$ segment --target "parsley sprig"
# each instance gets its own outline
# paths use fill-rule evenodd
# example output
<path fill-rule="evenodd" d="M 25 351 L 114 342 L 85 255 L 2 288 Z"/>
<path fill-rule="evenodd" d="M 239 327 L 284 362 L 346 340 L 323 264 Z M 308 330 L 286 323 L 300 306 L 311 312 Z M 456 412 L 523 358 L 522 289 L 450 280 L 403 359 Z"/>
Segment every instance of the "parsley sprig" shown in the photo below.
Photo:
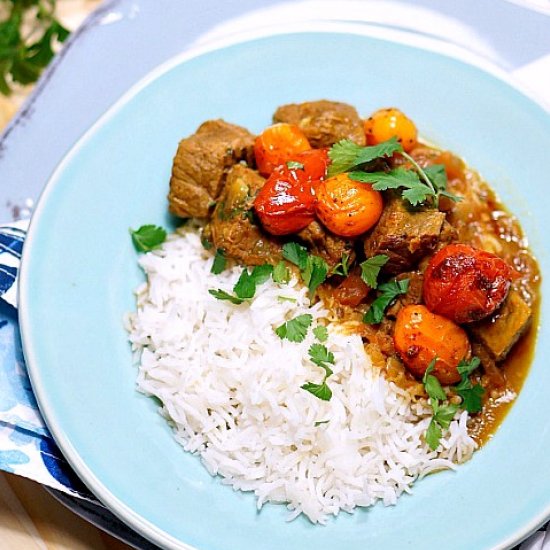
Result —
<path fill-rule="evenodd" d="M 433 415 L 425 435 L 426 441 L 431 450 L 437 450 L 444 430 L 448 429 L 450 423 L 459 409 L 463 409 L 470 413 L 480 412 L 482 408 L 482 397 L 484 390 L 480 384 L 473 385 L 469 377 L 480 365 L 479 357 L 473 357 L 470 361 L 462 360 L 457 367 L 462 380 L 455 386 L 451 387 L 462 399 L 461 405 L 450 403 L 443 404 L 448 398 L 438 379 L 430 373 L 434 370 L 437 360 L 437 356 L 430 363 L 426 370 L 422 380 L 432 408 Z"/>
<path fill-rule="evenodd" d="M 10 11 L 8 17 L 0 23 L 0 93 L 7 96 L 12 92 L 13 82 L 25 85 L 35 82 L 54 56 L 55 45 L 64 42 L 70 33 L 55 17 L 56 0 L 4 0 L 0 2 Z M 34 25 L 28 35 L 23 35 L 23 27 L 25 16 L 29 13 L 34 13 Z"/>
<path fill-rule="evenodd" d="M 283 247 L 283 257 L 298 267 L 302 278 L 309 290 L 309 295 L 312 299 L 317 289 L 325 280 L 329 270 L 328 265 L 325 260 L 318 256 L 309 254 L 306 247 L 294 242 L 288 242 Z"/>
<path fill-rule="evenodd" d="M 274 267 L 268 264 L 264 264 L 259 266 L 255 266 L 250 272 L 246 266 L 243 270 L 237 282 L 233 288 L 234 295 L 220 289 L 209 289 L 208 291 L 211 295 L 220 300 L 225 300 L 237 305 L 241 304 L 246 301 L 254 297 L 257 286 L 266 282 L 272 274 Z"/>
<path fill-rule="evenodd" d="M 439 198 L 443 196 L 458 202 L 461 198 L 447 191 L 447 178 L 444 165 L 435 165 L 423 168 L 418 164 L 414 158 L 404 151 L 401 145 L 396 138 L 392 138 L 375 146 L 362 147 L 348 140 L 343 140 L 334 145 L 329 152 L 332 163 L 329 169 L 329 175 L 335 175 L 342 172 L 350 172 L 349 177 L 353 180 L 372 184 L 372 188 L 379 191 L 383 191 L 391 189 L 401 189 L 402 197 L 415 207 L 430 200 L 437 209 L 439 202 Z M 369 163 L 378 158 L 390 157 L 395 154 L 399 154 L 410 163 L 412 169 L 401 166 L 388 171 L 369 171 Z"/>
<path fill-rule="evenodd" d="M 398 281 L 394 279 L 378 286 L 378 296 L 371 304 L 363 318 L 363 321 L 368 324 L 377 324 L 381 322 L 384 316 L 385 311 L 389 306 L 398 296 L 406 293 L 409 286 L 409 279 L 403 279 Z"/>
<path fill-rule="evenodd" d="M 335 362 L 334 354 L 327 349 L 326 345 L 315 343 L 310 346 L 308 352 L 310 360 L 325 371 L 324 378 L 320 384 L 309 382 L 307 382 L 301 386 L 301 388 L 311 393 L 316 397 L 325 401 L 329 401 L 332 396 L 332 391 L 325 381 L 334 373 L 330 366 L 333 366 Z"/>
<path fill-rule="evenodd" d="M 166 230 L 162 227 L 151 224 L 143 225 L 138 229 L 134 230 L 130 229 L 130 232 L 134 246 L 140 252 L 147 252 L 159 248 L 162 243 L 166 240 L 167 234 Z"/>

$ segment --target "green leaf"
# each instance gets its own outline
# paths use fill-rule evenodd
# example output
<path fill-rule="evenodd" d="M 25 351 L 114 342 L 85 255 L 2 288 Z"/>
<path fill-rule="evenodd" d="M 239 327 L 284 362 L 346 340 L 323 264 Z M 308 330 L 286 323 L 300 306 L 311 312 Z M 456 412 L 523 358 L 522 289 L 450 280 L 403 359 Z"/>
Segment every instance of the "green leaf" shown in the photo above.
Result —
<path fill-rule="evenodd" d="M 435 376 L 431 375 L 425 375 L 424 379 L 423 379 L 426 392 L 430 398 L 435 399 L 441 400 L 443 401 L 447 399 L 447 396 L 441 385 L 439 381 Z"/>
<path fill-rule="evenodd" d="M 285 302 L 297 303 L 297 299 L 295 298 L 284 296 L 278 296 L 277 299 L 280 303 Z"/>
<path fill-rule="evenodd" d="M 209 289 L 208 291 L 211 295 L 220 300 L 226 300 L 236 305 L 243 304 L 244 300 L 232 295 L 221 289 Z"/>
<path fill-rule="evenodd" d="M 340 275 L 346 277 L 349 273 L 349 263 L 350 255 L 344 252 L 342 255 L 341 260 L 338 264 L 336 264 L 330 272 L 330 275 Z"/>
<path fill-rule="evenodd" d="M 255 266 L 252 271 L 251 276 L 257 286 L 264 283 L 272 276 L 273 270 L 273 266 L 269 264 L 262 264 L 264 265 Z"/>
<path fill-rule="evenodd" d="M 378 285 L 377 278 L 382 267 L 386 264 L 389 259 L 387 255 L 380 254 L 369 258 L 360 264 L 361 270 L 361 277 L 364 282 L 372 289 L 376 289 Z"/>
<path fill-rule="evenodd" d="M 314 343 L 310 347 L 308 351 L 311 361 L 317 365 L 325 370 L 325 378 L 329 376 L 333 373 L 331 369 L 327 364 L 334 365 L 335 360 L 333 353 L 328 350 L 323 344 Z"/>
<path fill-rule="evenodd" d="M 383 191 L 391 189 L 398 189 L 402 187 L 411 188 L 420 185 L 424 185 L 420 181 L 417 173 L 403 167 L 399 167 L 386 172 L 351 172 L 349 175 L 350 179 L 366 183 L 371 183 L 374 190 Z"/>
<path fill-rule="evenodd" d="M 392 138 L 375 146 L 360 146 L 350 140 L 342 140 L 331 147 L 328 153 L 331 163 L 328 168 L 328 176 L 330 177 L 340 173 L 349 171 L 360 166 L 368 163 L 378 158 L 387 157 L 403 150 L 396 138 Z"/>
<path fill-rule="evenodd" d="M 303 279 L 309 290 L 309 295 L 311 299 L 313 297 L 319 285 L 325 281 L 328 273 L 328 265 L 325 260 L 317 256 L 311 255 L 307 258 L 305 269 L 301 273 Z"/>
<path fill-rule="evenodd" d="M 281 284 L 285 284 L 289 282 L 291 277 L 290 271 L 283 260 L 282 260 L 274 267 L 272 277 L 274 282 Z"/>
<path fill-rule="evenodd" d="M 311 324 L 313 319 L 311 314 L 302 314 L 284 323 L 275 329 L 275 333 L 282 339 L 286 339 L 292 342 L 298 343 L 303 341 Z"/>
<path fill-rule="evenodd" d="M 256 282 L 255 280 L 248 271 L 248 268 L 244 268 L 238 280 L 233 289 L 236 295 L 240 299 L 250 299 L 254 297 L 256 290 Z"/>
<path fill-rule="evenodd" d="M 317 340 L 322 343 L 326 342 L 328 338 L 328 331 L 326 327 L 321 325 L 319 325 L 313 329 L 313 333 Z"/>
<path fill-rule="evenodd" d="M 201 243 L 203 247 L 205 250 L 209 250 L 212 249 L 213 245 L 212 242 L 209 241 L 207 237 L 204 236 L 204 234 L 201 234 Z"/>
<path fill-rule="evenodd" d="M 314 427 L 317 427 L 324 424 L 328 423 L 330 420 L 326 419 L 328 420 L 317 421 L 314 423 Z"/>
<path fill-rule="evenodd" d="M 297 265 L 300 270 L 304 270 L 306 267 L 308 256 L 307 249 L 303 246 L 297 243 L 293 242 L 283 244 L 283 257 L 295 265 Z"/>
<path fill-rule="evenodd" d="M 399 281 L 393 280 L 385 284 L 379 285 L 378 289 L 379 293 L 377 298 L 372 302 L 370 308 L 363 317 L 363 321 L 368 324 L 377 324 L 381 322 L 384 316 L 385 311 L 389 305 L 393 302 L 396 297 L 407 292 L 409 283 L 409 279 L 403 279 Z"/>
<path fill-rule="evenodd" d="M 433 416 L 426 432 L 425 437 L 426 442 L 431 450 L 435 451 L 439 445 L 442 435 L 442 431 L 440 427 L 436 422 Z"/>
<path fill-rule="evenodd" d="M 301 386 L 301 388 L 309 392 L 318 398 L 325 401 L 329 401 L 332 396 L 332 391 L 325 382 L 318 384 L 308 382 Z"/>
<path fill-rule="evenodd" d="M 439 425 L 443 429 L 448 429 L 451 422 L 459 408 L 459 406 L 454 404 L 441 405 L 434 414 L 433 418 Z"/>
<path fill-rule="evenodd" d="M 296 170 L 297 169 L 304 169 L 304 165 L 302 163 L 295 161 L 289 160 L 291 161 L 287 161 L 286 164 L 287 168 Z"/>
<path fill-rule="evenodd" d="M 411 205 L 416 206 L 421 204 L 426 201 L 430 197 L 435 197 L 435 194 L 427 187 L 421 184 L 420 185 L 410 189 L 406 189 L 402 194 L 403 199 L 407 200 Z"/>
<path fill-rule="evenodd" d="M 436 190 L 441 191 L 446 190 L 447 182 L 447 176 L 445 166 L 441 164 L 438 164 L 429 166 L 423 168 L 424 172 L 430 180 L 434 186 Z"/>
<path fill-rule="evenodd" d="M 461 376 L 463 382 L 465 377 L 469 377 L 480 365 L 480 359 L 474 355 L 469 361 L 461 360 L 457 367 L 457 371 Z"/>
<path fill-rule="evenodd" d="M 147 252 L 158 248 L 165 240 L 167 235 L 166 230 L 161 227 L 150 224 L 141 226 L 138 230 L 130 230 L 132 240 L 136 249 L 141 252 Z"/>
<path fill-rule="evenodd" d="M 482 411 L 482 398 L 485 391 L 483 387 L 479 383 L 469 388 L 465 388 L 460 390 L 456 390 L 456 392 L 462 399 L 461 407 L 465 410 L 470 413 L 476 413 Z"/>
<path fill-rule="evenodd" d="M 224 250 L 219 248 L 216 252 L 212 265 L 211 269 L 211 273 L 215 274 L 219 274 L 223 272 L 226 268 L 227 260 L 224 253 Z"/>

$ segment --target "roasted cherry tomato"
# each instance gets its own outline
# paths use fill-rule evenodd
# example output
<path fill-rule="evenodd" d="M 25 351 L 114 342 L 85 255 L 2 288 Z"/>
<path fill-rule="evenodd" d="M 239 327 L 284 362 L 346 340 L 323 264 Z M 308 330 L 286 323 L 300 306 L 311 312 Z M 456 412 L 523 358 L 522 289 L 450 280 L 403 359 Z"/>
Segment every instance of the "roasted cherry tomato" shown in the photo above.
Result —
<path fill-rule="evenodd" d="M 314 184 L 325 178 L 330 160 L 328 156 L 328 149 L 310 149 L 292 156 L 284 163 L 288 166 L 294 166 L 298 178 L 309 181 Z"/>
<path fill-rule="evenodd" d="M 273 235 L 284 235 L 299 232 L 312 222 L 315 218 L 315 198 L 310 181 L 299 173 L 303 170 L 290 169 L 283 165 L 274 170 L 272 174 L 266 181 L 256 197 L 254 203 L 255 210 L 264 228 Z"/>
<path fill-rule="evenodd" d="M 358 182 L 350 179 L 346 172 L 320 182 L 315 189 L 317 197 L 316 211 L 319 218 L 326 227 L 335 234 L 340 236 L 349 237 L 360 235 L 375 225 L 383 212 L 383 201 L 380 192 L 373 190 L 371 184 Z"/>
<path fill-rule="evenodd" d="M 506 262 L 494 254 L 463 244 L 448 244 L 432 257 L 425 272 L 423 287 L 423 296 L 425 304 L 431 311 L 445 316 L 459 324 L 477 321 L 490 315 L 502 304 L 509 290 L 514 272 Z"/>
<path fill-rule="evenodd" d="M 311 145 L 301 129 L 296 125 L 285 123 L 279 123 L 266 128 L 256 139 L 254 145 L 254 153 L 258 169 L 261 174 L 266 177 L 270 175 L 276 167 L 280 166 L 291 160 L 299 153 L 311 149 Z"/>
<path fill-rule="evenodd" d="M 395 136 L 401 144 L 405 152 L 409 152 L 416 144 L 418 135 L 416 125 L 402 112 L 395 108 L 388 108 L 386 109 L 381 109 L 372 114 L 364 123 L 366 137 L 368 145 L 375 145 L 385 141 Z"/>
<path fill-rule="evenodd" d="M 402 308 L 398 313 L 394 330 L 394 346 L 406 367 L 416 378 L 421 378 L 432 360 L 437 357 L 432 374 L 443 384 L 453 384 L 460 381 L 461 377 L 457 370 L 458 363 L 469 354 L 470 348 L 468 337 L 463 329 L 447 318 L 430 312 L 424 305 L 409 305 Z"/>

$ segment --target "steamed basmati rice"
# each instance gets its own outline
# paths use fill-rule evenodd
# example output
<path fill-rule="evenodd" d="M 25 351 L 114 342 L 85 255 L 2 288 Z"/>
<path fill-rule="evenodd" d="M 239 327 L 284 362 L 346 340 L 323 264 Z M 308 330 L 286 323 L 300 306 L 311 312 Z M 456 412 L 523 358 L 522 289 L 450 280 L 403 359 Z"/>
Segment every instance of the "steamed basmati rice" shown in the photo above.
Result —
<path fill-rule="evenodd" d="M 138 390 L 162 400 L 161 412 L 173 427 L 175 436 L 185 450 L 198 454 L 208 471 L 236 489 L 255 492 L 258 509 L 266 502 L 287 503 L 291 520 L 303 512 L 312 522 L 326 523 L 328 515 L 372 505 L 379 500 L 392 506 L 403 492 L 410 492 L 413 481 L 435 470 L 450 468 L 470 458 L 476 445 L 467 432 L 467 412 L 457 413 L 436 452 L 431 451 L 422 439 L 430 420 L 430 409 L 425 402 L 413 402 L 407 392 L 386 381 L 369 360 L 359 336 L 346 334 L 337 323 L 328 323 L 328 314 L 321 301 L 310 307 L 307 291 L 294 277 L 289 284 L 277 284 L 271 280 L 258 287 L 254 300 L 237 306 L 210 296 L 207 289 L 218 288 L 231 292 L 243 268 L 228 269 L 218 276 L 210 273 L 213 255 L 202 248 L 196 226 L 172 234 L 161 249 L 141 256 L 140 263 L 148 279 L 137 291 L 137 311 L 128 316 L 127 326 L 138 366 Z M 334 374 L 327 381 L 334 395 L 327 403 L 300 388 L 306 381 L 321 382 L 324 372 L 308 359 L 308 349 L 315 340 L 311 330 L 302 344 L 280 339 L 273 330 L 284 322 L 305 312 L 313 315 L 313 327 L 326 324 L 330 335 L 325 345 L 335 354 Z"/>

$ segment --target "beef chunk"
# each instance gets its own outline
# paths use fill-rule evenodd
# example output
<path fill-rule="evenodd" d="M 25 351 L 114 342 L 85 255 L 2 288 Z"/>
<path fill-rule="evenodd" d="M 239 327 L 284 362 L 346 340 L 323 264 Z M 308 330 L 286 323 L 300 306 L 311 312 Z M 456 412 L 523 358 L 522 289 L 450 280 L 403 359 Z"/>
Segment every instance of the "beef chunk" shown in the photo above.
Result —
<path fill-rule="evenodd" d="M 386 206 L 380 220 L 364 242 L 365 255 L 369 257 L 379 254 L 385 254 L 390 258 L 383 268 L 385 272 L 394 274 L 409 270 L 420 259 L 434 250 L 438 243 L 445 219 L 445 214 L 436 210 L 414 209 L 408 207 L 400 197 L 392 197 Z"/>
<path fill-rule="evenodd" d="M 360 145 L 365 145 L 365 134 L 362 121 L 355 108 L 344 103 L 322 100 L 297 104 L 290 104 L 279 107 L 273 117 L 274 122 L 284 122 L 298 125 L 302 130 L 314 148 L 328 147 L 343 139 L 348 139 Z"/>
<path fill-rule="evenodd" d="M 510 350 L 522 335 L 528 327 L 532 318 L 532 311 L 530 307 L 523 299 L 518 291 L 511 289 L 506 299 L 501 307 L 492 316 L 477 323 L 470 324 L 469 328 L 476 339 L 481 342 L 495 361 L 502 361 L 507 355 Z"/>
<path fill-rule="evenodd" d="M 346 253 L 350 256 L 349 263 L 351 264 L 355 257 L 353 250 L 353 241 L 335 235 L 330 232 L 317 221 L 313 221 L 304 229 L 297 234 L 297 237 L 307 246 L 310 253 L 319 256 L 325 260 L 331 269 L 337 265 L 342 259 L 343 254 Z"/>
<path fill-rule="evenodd" d="M 224 189 L 219 199 L 206 232 L 216 248 L 223 249 L 227 257 L 231 258 L 244 265 L 260 265 L 266 263 L 276 264 L 282 257 L 282 247 L 279 241 L 263 232 L 255 222 L 252 210 L 254 198 L 265 181 L 257 172 L 241 164 L 236 164 L 228 173 Z"/>
<path fill-rule="evenodd" d="M 180 141 L 173 165 L 168 198 L 170 211 L 177 216 L 204 218 L 208 217 L 211 207 L 221 193 L 227 172 L 233 165 L 242 160 L 251 163 L 253 159 L 253 148 L 254 136 L 245 129 L 221 120 L 211 120 L 203 123 L 193 135 Z"/>

